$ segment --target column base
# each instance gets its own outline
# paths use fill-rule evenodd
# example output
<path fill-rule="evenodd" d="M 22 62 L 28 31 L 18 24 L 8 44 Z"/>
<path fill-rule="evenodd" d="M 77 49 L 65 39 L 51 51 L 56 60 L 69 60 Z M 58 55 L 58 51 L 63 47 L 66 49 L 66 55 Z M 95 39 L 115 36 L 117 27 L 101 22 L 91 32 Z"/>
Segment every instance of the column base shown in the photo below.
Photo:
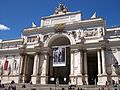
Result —
<path fill-rule="evenodd" d="M 21 73 L 19 76 L 19 81 L 17 82 L 22 83 L 23 83 L 23 75 Z"/>
<path fill-rule="evenodd" d="M 100 75 L 98 75 L 98 80 L 97 85 L 105 85 L 107 80 L 107 75 L 103 74 L 105 75 L 102 74 Z"/>
<path fill-rule="evenodd" d="M 86 74 L 84 75 L 83 76 L 83 85 L 88 85 L 88 75 Z"/>
<path fill-rule="evenodd" d="M 11 83 L 11 81 L 14 81 L 16 83 L 20 83 L 18 82 L 19 80 L 19 75 L 8 75 L 10 76 L 6 75 L 2 75 L 1 74 L 0 79 L 2 82 L 3 83 Z"/>
<path fill-rule="evenodd" d="M 119 78 L 120 77 L 116 74 L 112 74 L 111 76 L 112 80 L 115 80 L 113 81 L 118 82 Z"/>
<path fill-rule="evenodd" d="M 31 80 L 33 84 L 39 84 L 40 82 L 40 76 L 38 75 L 31 75 Z"/>
<path fill-rule="evenodd" d="M 81 74 L 77 76 L 77 85 L 83 85 L 82 76 L 82 74 Z"/>
<path fill-rule="evenodd" d="M 24 73 L 22 77 L 23 83 L 26 83 L 27 79 L 26 81 L 27 78 L 27 75 L 25 74 Z"/>
<path fill-rule="evenodd" d="M 77 79 L 76 81 L 77 76 L 73 75 L 68 76 L 70 77 L 71 83 L 72 85 L 76 85 L 77 83 Z"/>
<path fill-rule="evenodd" d="M 40 80 L 41 84 L 47 84 L 48 82 L 48 76 L 41 75 L 40 77 L 41 79 Z"/>

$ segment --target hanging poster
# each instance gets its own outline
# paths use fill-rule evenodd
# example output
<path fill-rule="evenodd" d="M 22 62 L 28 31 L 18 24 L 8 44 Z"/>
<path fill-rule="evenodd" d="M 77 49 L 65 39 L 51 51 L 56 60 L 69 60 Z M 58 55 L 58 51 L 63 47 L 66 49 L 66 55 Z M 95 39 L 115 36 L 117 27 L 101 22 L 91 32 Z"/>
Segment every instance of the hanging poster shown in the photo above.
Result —
<path fill-rule="evenodd" d="M 6 70 L 7 72 L 8 66 L 9 61 L 6 60 L 4 64 L 4 70 Z"/>
<path fill-rule="evenodd" d="M 66 66 L 66 48 L 64 47 L 56 47 L 58 48 L 53 48 L 53 67 L 64 66 Z"/>

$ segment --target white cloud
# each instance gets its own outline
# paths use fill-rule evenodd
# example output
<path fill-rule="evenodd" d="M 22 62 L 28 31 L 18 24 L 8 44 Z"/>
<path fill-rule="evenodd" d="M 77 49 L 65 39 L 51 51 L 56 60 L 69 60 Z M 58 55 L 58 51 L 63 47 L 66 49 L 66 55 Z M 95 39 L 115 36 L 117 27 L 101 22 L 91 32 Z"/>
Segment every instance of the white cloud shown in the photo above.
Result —
<path fill-rule="evenodd" d="M 10 28 L 2 24 L 0 24 L 0 30 L 10 30 Z"/>

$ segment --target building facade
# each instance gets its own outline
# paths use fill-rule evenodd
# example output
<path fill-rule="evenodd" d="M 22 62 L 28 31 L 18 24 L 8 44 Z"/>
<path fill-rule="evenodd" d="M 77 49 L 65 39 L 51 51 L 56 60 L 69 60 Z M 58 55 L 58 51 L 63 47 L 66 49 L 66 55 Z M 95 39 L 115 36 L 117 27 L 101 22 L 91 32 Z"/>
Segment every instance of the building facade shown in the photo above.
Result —
<path fill-rule="evenodd" d="M 70 80 L 72 84 L 83 85 L 93 85 L 97 84 L 100 85 L 104 85 L 106 81 L 112 82 L 111 81 L 113 80 L 118 81 L 120 78 L 120 27 L 118 27 L 106 28 L 106 22 L 103 18 L 93 17 L 87 20 L 83 20 L 81 17 L 81 12 L 68 12 L 68 10 L 64 5 L 60 4 L 59 5 L 53 15 L 41 18 L 41 25 L 37 27 L 33 22 L 31 28 L 24 29 L 24 30 L 20 39 L 10 40 L 1 40 L 0 43 L 0 79 L 1 79 L 3 83 L 8 83 L 12 81 L 13 80 L 17 83 L 28 83 L 31 81 L 35 84 L 53 84 L 57 81 L 55 80 L 58 79 L 60 84 L 67 84 Z"/>

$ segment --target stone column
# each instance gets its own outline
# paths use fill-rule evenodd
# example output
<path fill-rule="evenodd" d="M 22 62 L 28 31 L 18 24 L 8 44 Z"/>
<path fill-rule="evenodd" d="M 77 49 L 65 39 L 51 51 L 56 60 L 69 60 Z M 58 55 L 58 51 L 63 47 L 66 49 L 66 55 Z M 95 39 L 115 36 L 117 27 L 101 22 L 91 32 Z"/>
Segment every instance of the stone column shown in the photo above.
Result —
<path fill-rule="evenodd" d="M 39 53 L 35 53 L 34 58 L 33 73 L 32 78 L 31 80 L 33 84 L 38 84 L 40 80 L 39 73 L 40 58 Z"/>
<path fill-rule="evenodd" d="M 105 83 L 107 80 L 106 65 L 105 52 L 105 48 L 103 48 L 101 49 L 101 53 L 102 65 L 102 73 L 103 74 L 99 75 L 98 79 L 98 83 L 96 84 L 101 85 L 105 85 Z M 99 63 L 99 62 L 98 61 L 98 63 Z"/>
<path fill-rule="evenodd" d="M 102 57 L 101 55 L 102 59 L 102 71 L 103 73 L 101 74 L 106 75 L 107 75 L 106 72 L 106 65 L 105 54 L 105 50 L 106 49 L 102 48 L 101 53 Z"/>
<path fill-rule="evenodd" d="M 98 65 L 98 80 L 97 84 L 100 85 L 102 84 L 102 76 L 101 71 L 102 73 L 101 68 L 101 61 L 100 54 L 101 56 L 100 51 L 99 49 L 97 52 Z"/>
<path fill-rule="evenodd" d="M 20 66 L 19 79 L 19 83 L 22 83 L 23 81 L 23 77 L 24 65 L 24 57 L 25 55 L 24 54 L 20 54 Z"/>
<path fill-rule="evenodd" d="M 97 51 L 98 64 L 98 75 L 101 75 L 101 63 L 100 54 L 100 50 Z"/>
<path fill-rule="evenodd" d="M 83 84 L 88 84 L 88 80 L 87 69 L 87 52 L 88 51 L 84 50 L 84 80 Z"/>
<path fill-rule="evenodd" d="M 83 85 L 82 78 L 82 65 L 83 67 L 82 62 L 82 57 L 83 59 L 82 55 L 82 51 L 80 50 L 78 50 L 78 72 L 77 81 L 77 85 Z"/>
<path fill-rule="evenodd" d="M 27 54 L 25 54 L 24 59 L 24 64 L 23 77 L 23 83 L 25 83 L 27 78 L 26 74 L 27 68 Z"/>
<path fill-rule="evenodd" d="M 74 75 L 73 67 L 74 69 L 73 65 L 74 61 L 74 53 L 75 52 L 71 51 L 71 59 L 70 63 L 71 63 L 70 67 L 71 71 L 70 69 L 70 74 L 71 76 Z"/>
<path fill-rule="evenodd" d="M 75 84 L 76 82 L 75 83 L 76 79 L 74 73 L 74 60 L 75 56 L 74 53 L 75 53 L 74 49 L 71 49 L 71 55 L 70 68 L 70 76 L 71 84 Z"/>
<path fill-rule="evenodd" d="M 48 52 L 44 52 L 43 56 L 44 56 L 42 63 L 42 67 L 41 80 L 41 84 L 47 84 L 48 80 L 48 64 L 47 66 L 49 58 Z"/>

